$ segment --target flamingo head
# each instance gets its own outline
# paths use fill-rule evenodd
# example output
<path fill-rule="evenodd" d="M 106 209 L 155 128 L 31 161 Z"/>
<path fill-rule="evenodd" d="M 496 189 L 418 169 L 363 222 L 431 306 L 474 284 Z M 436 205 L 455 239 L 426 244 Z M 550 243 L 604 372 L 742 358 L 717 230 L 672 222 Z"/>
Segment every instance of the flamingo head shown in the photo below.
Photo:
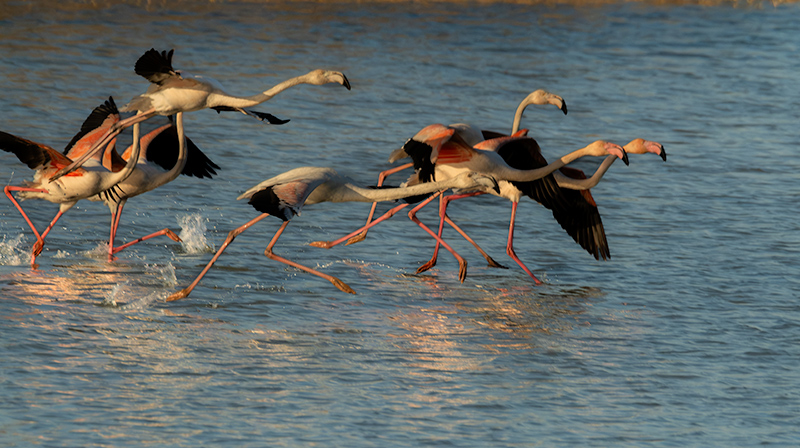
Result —
<path fill-rule="evenodd" d="M 667 156 L 664 146 L 659 143 L 638 138 L 632 141 L 624 147 L 626 152 L 634 154 L 643 154 L 650 152 L 660 156 L 666 162 Z"/>

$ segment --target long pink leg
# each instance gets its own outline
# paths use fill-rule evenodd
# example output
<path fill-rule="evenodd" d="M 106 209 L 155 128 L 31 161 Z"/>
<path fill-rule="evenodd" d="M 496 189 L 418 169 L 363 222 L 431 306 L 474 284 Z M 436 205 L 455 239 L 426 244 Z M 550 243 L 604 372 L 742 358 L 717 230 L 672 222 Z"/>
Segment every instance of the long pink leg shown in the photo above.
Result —
<path fill-rule="evenodd" d="M 221 255 L 224 251 L 233 241 L 237 236 L 259 221 L 270 215 L 265 213 L 229 232 L 228 236 L 218 251 L 193 282 L 185 288 L 167 297 L 165 301 L 175 301 L 187 297 L 191 291 L 195 288 L 202 278 L 208 271 Z"/>
<path fill-rule="evenodd" d="M 300 264 L 274 254 L 272 249 L 279 237 L 287 226 L 290 221 L 285 221 L 276 233 L 265 250 L 264 255 L 271 259 L 281 262 L 325 279 L 329 281 L 340 290 L 344 292 L 355 294 L 355 291 L 346 284 L 337 278 L 320 272 Z"/>
<path fill-rule="evenodd" d="M 176 242 L 181 242 L 181 239 L 171 230 L 167 228 L 161 230 L 148 235 L 144 236 L 115 248 L 114 245 L 115 238 L 119 224 L 122 209 L 127 200 L 123 199 L 118 205 L 113 219 L 109 243 L 109 261 L 113 261 L 113 255 L 135 244 L 155 237 L 164 235 Z"/>
<path fill-rule="evenodd" d="M 512 212 L 510 221 L 507 248 L 507 253 L 511 258 L 515 260 L 520 267 L 533 279 L 536 285 L 540 285 L 542 282 L 535 277 L 531 272 L 517 256 L 513 248 L 513 236 L 515 223 L 516 211 L 519 202 L 512 202 Z"/>
<path fill-rule="evenodd" d="M 508 268 L 502 265 L 497 262 L 490 256 L 471 238 L 458 226 L 446 215 L 444 217 L 446 222 L 463 237 L 473 245 L 484 257 L 487 262 L 489 267 L 506 269 Z"/>
<path fill-rule="evenodd" d="M 440 244 L 447 250 L 452 253 L 459 263 L 459 279 L 462 284 L 466 278 L 467 268 L 467 261 L 462 257 L 451 247 L 445 242 L 435 233 L 431 230 L 416 217 L 416 213 L 423 207 L 442 194 L 441 190 L 423 201 L 408 213 L 408 217 L 434 238 Z M 422 272 L 418 270 L 417 273 Z"/>
<path fill-rule="evenodd" d="M 378 218 L 370 222 L 369 219 L 367 224 L 345 236 L 333 241 L 316 241 L 309 244 L 310 246 L 329 249 L 334 246 L 363 231 L 366 236 L 366 230 L 391 217 L 398 211 L 408 206 L 408 202 L 394 207 Z"/>
<path fill-rule="evenodd" d="M 42 234 L 39 233 L 27 215 L 19 204 L 12 195 L 11 191 L 25 191 L 47 193 L 47 190 L 43 189 L 37 189 L 25 187 L 7 186 L 3 189 L 5 193 L 21 214 L 32 230 L 37 239 L 32 248 L 31 265 L 32 267 L 36 267 L 35 260 L 38 255 L 43 251 L 44 239 L 63 214 L 64 213 L 60 210 Z"/>
<path fill-rule="evenodd" d="M 442 238 L 444 222 L 446 222 L 477 249 L 485 259 L 490 267 L 505 268 L 497 262 L 490 256 L 471 238 L 447 216 L 446 209 L 450 202 L 459 199 L 480 195 L 486 193 L 480 192 L 472 192 L 472 193 L 444 196 L 440 197 L 440 220 L 438 236 Z M 417 272 L 423 272 L 435 266 L 438 256 L 439 244 L 438 240 L 431 260 L 419 268 Z"/>
<path fill-rule="evenodd" d="M 362 241 L 366 238 L 367 232 L 370 227 L 369 225 L 376 209 L 377 202 L 374 202 L 371 207 L 365 226 L 357 231 L 361 231 L 363 232 L 349 239 L 345 245 L 355 244 L 356 243 Z M 381 172 L 379 175 L 377 186 L 382 186 L 385 178 L 392 174 L 413 166 L 413 163 L 409 163 Z M 391 217 L 394 213 L 388 216 Z M 348 236 L 354 235 L 352 233 Z"/>

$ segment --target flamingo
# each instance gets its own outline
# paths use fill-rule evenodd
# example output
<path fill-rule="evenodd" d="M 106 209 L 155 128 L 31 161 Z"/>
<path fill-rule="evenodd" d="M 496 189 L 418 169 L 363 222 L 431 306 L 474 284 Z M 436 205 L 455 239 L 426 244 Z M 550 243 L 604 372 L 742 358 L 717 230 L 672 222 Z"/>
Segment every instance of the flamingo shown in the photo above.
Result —
<path fill-rule="evenodd" d="M 585 147 L 567 154 L 551 164 L 540 164 L 536 166 L 514 167 L 503 159 L 498 149 L 513 148 L 538 154 L 539 148 L 535 140 L 525 137 L 508 137 L 489 140 L 498 147 L 488 145 L 471 147 L 455 128 L 437 124 L 426 127 L 418 133 L 401 148 L 394 152 L 389 161 L 405 155 L 412 157 L 419 181 L 426 182 L 435 178 L 445 179 L 466 171 L 473 171 L 491 174 L 500 183 L 500 190 L 496 192 L 488 191 L 470 193 L 471 195 L 489 193 L 508 198 L 511 193 L 508 188 L 509 182 L 523 182 L 530 185 L 546 207 L 557 210 L 565 207 L 558 195 L 559 186 L 551 173 L 582 156 L 613 156 L 622 159 L 627 163 L 627 156 L 623 148 L 618 145 L 604 141 L 598 140 Z M 441 239 L 415 217 L 416 212 L 436 197 L 434 194 L 409 212 L 409 218 L 431 235 L 437 237 L 437 242 Z M 541 283 L 522 263 L 513 251 L 510 240 L 506 251 L 536 282 Z M 331 242 L 315 242 L 311 244 L 316 247 L 329 247 L 347 237 Z M 429 261 L 416 272 L 421 272 L 428 269 L 432 266 Z M 581 245 L 592 245 L 595 241 L 587 240 L 580 240 Z M 461 262 L 461 256 L 448 249 Z M 597 254 L 597 247 L 586 247 Z M 388 213 L 392 213 L 402 206 L 397 206 Z"/>
<path fill-rule="evenodd" d="M 350 90 L 350 82 L 343 73 L 336 71 L 317 69 L 306 74 L 288 79 L 261 93 L 246 97 L 237 96 L 226 93 L 219 82 L 213 79 L 176 70 L 172 66 L 172 57 L 174 50 L 159 52 L 152 47 L 138 59 L 134 67 L 135 73 L 147 79 L 151 84 L 146 92 L 133 98 L 121 111 L 138 111 L 137 115 L 118 122 L 86 154 L 58 173 L 55 179 L 67 174 L 82 164 L 123 129 L 136 123 L 140 123 L 156 115 L 173 115 L 184 112 L 191 112 L 207 108 L 222 111 L 237 111 L 278 124 L 282 122 L 269 115 L 245 109 L 267 101 L 284 90 L 300 84 L 322 85 L 329 83 L 338 83 Z M 181 132 L 179 138 L 184 139 Z"/>
<path fill-rule="evenodd" d="M 131 159 L 116 173 L 104 167 L 98 160 L 87 161 L 85 167 L 81 167 L 68 175 L 57 180 L 52 179 L 56 172 L 72 163 L 72 158 L 77 154 L 87 154 L 87 148 L 96 143 L 107 129 L 113 126 L 113 119 L 103 121 L 99 127 L 89 131 L 83 128 L 73 139 L 65 150 L 66 155 L 46 145 L 38 143 L 0 131 L 0 148 L 16 155 L 18 159 L 34 171 L 34 179 L 23 186 L 5 186 L 4 192 L 19 211 L 32 230 L 37 240 L 32 249 L 31 266 L 36 267 L 35 259 L 42 251 L 45 238 L 62 215 L 74 206 L 78 201 L 103 193 L 109 196 L 117 195 L 115 185 L 126 179 L 134 170 L 140 150 L 138 143 L 140 130 L 137 123 L 133 128 L 134 140 Z M 18 192 L 19 199 L 42 199 L 59 205 L 59 211 L 45 230 L 40 234 L 13 195 L 14 191 Z M 113 146 L 115 141 L 111 139 L 106 145 Z M 97 113 L 98 108 L 94 109 L 90 118 Z"/>
<path fill-rule="evenodd" d="M 360 187 L 350 179 L 341 175 L 332 168 L 304 167 L 294 169 L 260 183 L 249 189 L 239 196 L 237 200 L 246 199 L 261 215 L 231 231 L 218 251 L 194 281 L 187 287 L 169 296 L 166 300 L 171 301 L 186 298 L 227 247 L 239 234 L 267 216 L 273 215 L 284 221 L 269 243 L 264 254 L 271 259 L 281 262 L 325 279 L 344 292 L 355 293 L 350 287 L 339 279 L 274 254 L 273 247 L 294 215 L 299 215 L 303 206 L 326 202 L 361 202 L 390 201 L 451 188 L 462 191 L 493 189 L 497 188 L 497 183 L 492 177 L 472 172 L 453 177 L 445 181 L 427 183 L 406 187 L 379 189 Z"/>
<path fill-rule="evenodd" d="M 163 234 L 176 242 L 181 240 L 174 232 L 166 228 L 135 240 L 114 249 L 114 243 L 120 220 L 122 210 L 128 199 L 150 191 L 172 181 L 181 174 L 202 178 L 207 177 L 211 178 L 219 167 L 212 161 L 187 137 L 185 145 L 180 145 L 177 126 L 171 123 L 157 128 L 142 137 L 139 143 L 141 147 L 135 170 L 128 178 L 118 184 L 115 189 L 118 194 L 102 194 L 88 198 L 93 201 L 103 201 L 109 208 L 112 218 L 108 252 L 110 262 L 115 254 L 132 245 Z M 112 171 L 131 157 L 133 148 L 131 145 L 120 157 L 113 148 L 109 147 L 103 155 L 103 164 Z M 119 112 L 112 98 L 108 99 L 101 110 L 105 117 L 115 122 L 119 120 Z M 94 124 L 88 118 L 85 127 L 90 127 Z"/>
<path fill-rule="evenodd" d="M 565 100 L 560 96 L 542 89 L 537 89 L 526 96 L 517 107 L 512 125 L 512 136 L 525 135 L 527 131 L 517 134 L 524 111 L 531 105 L 554 105 L 566 115 L 568 110 Z M 487 130 L 479 131 L 474 126 L 459 123 L 449 125 L 456 129 L 464 139 L 473 145 L 485 139 L 503 137 L 503 134 Z M 445 217 L 449 224 L 455 228 L 463 236 L 474 245 L 477 250 L 484 256 L 491 267 L 504 267 L 497 263 L 471 239 L 447 217 Z M 377 186 L 381 186 L 387 176 L 414 166 L 411 162 L 379 173 Z M 367 233 L 367 229 L 348 239 L 346 245 L 352 244 L 365 240 Z M 371 222 L 378 203 L 373 203 L 367 218 L 366 225 Z M 390 162 L 406 157 L 401 151 L 392 155 Z M 389 216 L 384 215 L 383 220 L 393 215 L 396 210 L 392 209 Z M 343 239 L 334 241 L 328 248 L 340 243 Z"/>
<path fill-rule="evenodd" d="M 501 195 L 512 201 L 512 210 L 507 247 L 507 254 L 519 264 L 523 270 L 531 276 L 538 285 L 540 283 L 519 259 L 513 248 L 513 236 L 516 211 L 520 197 L 524 194 L 541 203 L 552 210 L 554 217 L 574 240 L 596 258 L 610 258 L 607 240 L 597 206 L 589 190 L 598 184 L 603 176 L 618 157 L 610 155 L 600 165 L 590 179 L 580 170 L 565 166 L 552 174 L 558 185 L 557 195 L 560 200 L 553 202 L 550 194 L 542 195 L 541 184 L 499 181 Z M 495 139 L 479 143 L 477 147 L 485 149 L 498 151 L 505 160 L 518 168 L 527 168 L 545 163 L 539 151 L 527 151 L 517 146 L 502 146 L 503 139 Z M 667 156 L 665 148 L 659 143 L 638 138 L 624 146 L 626 154 L 644 154 L 649 152 L 659 155 L 665 162 Z M 449 202 L 466 197 L 475 196 L 481 192 L 461 195 L 453 195 L 442 198 L 440 205 L 440 220 L 438 236 L 442 236 L 443 227 L 445 220 L 470 242 L 475 243 L 446 216 L 446 209 Z M 417 272 L 422 272 L 434 266 L 438 257 L 438 241 L 431 260 L 419 268 Z M 519 121 L 515 119 L 512 131 L 517 132 Z M 521 116 L 518 109 L 517 117 Z"/>

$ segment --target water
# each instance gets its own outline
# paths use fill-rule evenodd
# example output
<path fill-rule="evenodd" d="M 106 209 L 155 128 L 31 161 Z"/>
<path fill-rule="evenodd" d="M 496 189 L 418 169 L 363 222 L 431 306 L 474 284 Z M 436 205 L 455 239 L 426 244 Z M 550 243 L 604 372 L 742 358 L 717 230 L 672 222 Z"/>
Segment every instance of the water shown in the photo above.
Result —
<path fill-rule="evenodd" d="M 319 66 L 344 71 L 354 88 L 302 86 L 286 92 L 258 108 L 293 121 L 276 128 L 242 116 L 202 111 L 186 115 L 187 134 L 222 168 L 215 180 L 182 179 L 127 202 L 118 239 L 127 241 L 167 226 L 181 235 L 184 245 L 162 237 L 138 244 L 108 264 L 103 251 L 111 215 L 101 203 L 78 203 L 52 231 L 35 271 L 27 265 L 33 235 L 8 200 L 0 209 L 0 317 L 0 446 L 681 446 L 795 446 L 800 444 L 800 307 L 797 303 L 800 232 L 795 215 L 800 192 L 795 145 L 800 99 L 797 83 L 800 10 L 796 4 L 568 3 L 234 3 L 60 4 L 8 3 L 0 14 L 3 130 L 62 149 L 89 111 L 111 94 L 121 104 L 147 87 L 130 69 L 144 50 L 175 48 L 175 67 L 217 78 L 231 93 L 250 94 Z M 508 130 L 517 102 L 539 87 L 561 94 L 570 106 L 568 116 L 549 108 L 529 108 L 523 121 L 551 158 L 600 138 L 624 144 L 637 136 L 660 141 L 670 154 L 666 164 L 653 155 L 631 156 L 631 166 L 615 165 L 595 191 L 614 258 L 598 263 L 571 241 L 546 212 L 527 199 L 520 205 L 515 245 L 518 254 L 546 284 L 536 288 L 504 253 L 509 204 L 487 196 L 454 203 L 450 215 L 508 270 L 490 269 L 470 246 L 449 230 L 444 236 L 470 261 L 468 279 L 460 285 L 454 258 L 443 253 L 436 268 L 420 276 L 413 271 L 428 258 L 433 243 L 402 215 L 373 230 L 363 243 L 324 251 L 306 243 L 341 236 L 363 222 L 368 204 L 321 204 L 306 208 L 279 240 L 275 252 L 343 279 L 359 294 L 344 294 L 325 281 L 264 258 L 263 251 L 279 224 L 268 218 L 240 235 L 188 299 L 166 304 L 163 298 L 192 281 L 230 230 L 256 216 L 254 210 L 234 197 L 259 181 L 300 165 L 331 166 L 365 183 L 373 182 L 391 151 L 427 124 L 472 121 L 487 129 Z M 31 172 L 11 154 L 0 151 L 0 179 L 6 185 L 19 185 Z M 57 212 L 54 204 L 22 202 L 40 228 Z M 597 162 L 583 160 L 578 166 L 591 171 Z M 434 224 L 433 208 L 420 218 Z"/>

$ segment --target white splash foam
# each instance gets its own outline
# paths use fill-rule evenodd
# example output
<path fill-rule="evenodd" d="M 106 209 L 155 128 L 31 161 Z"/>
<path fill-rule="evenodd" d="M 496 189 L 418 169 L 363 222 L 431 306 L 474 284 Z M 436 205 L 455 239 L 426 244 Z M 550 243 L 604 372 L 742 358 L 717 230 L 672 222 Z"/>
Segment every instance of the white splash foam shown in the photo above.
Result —
<path fill-rule="evenodd" d="M 53 258 L 58 259 L 71 258 L 71 254 L 69 252 L 61 250 L 58 250 L 56 254 L 53 257 Z"/>
<path fill-rule="evenodd" d="M 30 255 L 27 250 L 27 242 L 24 234 L 20 234 L 15 237 L 10 239 L 5 234 L 0 242 L 0 265 L 8 265 L 10 266 L 26 264 L 30 259 Z"/>
<path fill-rule="evenodd" d="M 145 269 L 148 273 L 152 273 L 156 275 L 157 279 L 163 286 L 172 287 L 177 285 L 177 280 L 175 268 L 171 262 L 166 265 L 162 265 L 152 264 L 154 265 L 145 264 Z"/>
<path fill-rule="evenodd" d="M 113 307 L 117 307 L 117 303 L 115 299 L 120 292 L 123 287 L 124 286 L 120 284 L 116 284 L 112 289 L 104 298 L 101 304 L 103 306 Z"/>
<path fill-rule="evenodd" d="M 207 219 L 202 218 L 201 214 L 189 214 L 178 216 L 178 222 L 181 227 L 181 231 L 179 235 L 182 241 L 182 246 L 186 254 L 197 254 L 213 252 L 214 248 L 207 240 L 205 236 Z"/>

